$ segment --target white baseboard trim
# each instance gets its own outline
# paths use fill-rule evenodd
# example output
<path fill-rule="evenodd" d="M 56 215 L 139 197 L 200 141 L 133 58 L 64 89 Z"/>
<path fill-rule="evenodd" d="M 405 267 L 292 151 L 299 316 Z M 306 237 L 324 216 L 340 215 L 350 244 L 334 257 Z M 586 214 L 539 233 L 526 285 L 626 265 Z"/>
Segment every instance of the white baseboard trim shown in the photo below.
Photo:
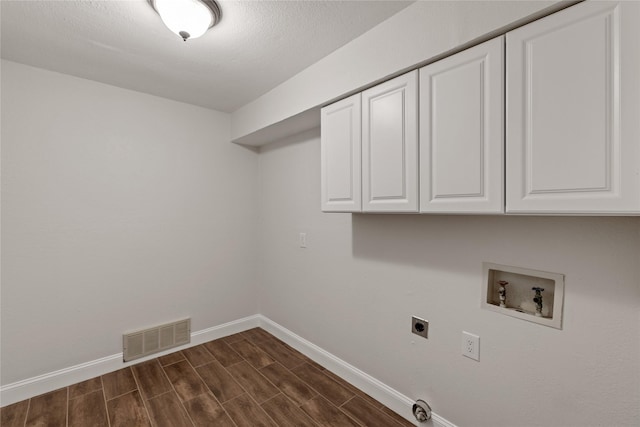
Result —
<path fill-rule="evenodd" d="M 258 314 L 192 333 L 190 344 L 171 349 L 129 362 L 123 362 L 123 354 L 119 353 L 13 383 L 0 387 L 0 408 L 4 406 L 102 375 L 148 360 L 186 348 L 191 347 L 259 326 L 326 368 L 335 373 L 379 401 L 417 426 L 432 427 L 457 427 L 452 423 L 433 412 L 431 422 L 419 423 L 414 418 L 411 410 L 414 400 L 408 397 L 323 349 L 264 316 Z"/>
<path fill-rule="evenodd" d="M 191 333 L 191 343 L 128 362 L 123 362 L 123 354 L 119 353 L 27 379 L 16 382 L 0 387 L 0 408 L 26 399 L 118 370 L 125 367 L 177 351 L 182 349 L 191 347 L 259 326 L 263 317 L 259 315 L 254 315 L 237 320 Z"/>
<path fill-rule="evenodd" d="M 260 327 L 291 346 L 324 367 L 335 373 L 356 387 L 368 394 L 412 423 L 417 426 L 434 427 L 457 427 L 452 423 L 432 411 L 432 420 L 426 423 L 418 423 L 412 413 L 412 406 L 415 400 L 408 397 L 339 358 L 264 316 L 260 315 Z"/>

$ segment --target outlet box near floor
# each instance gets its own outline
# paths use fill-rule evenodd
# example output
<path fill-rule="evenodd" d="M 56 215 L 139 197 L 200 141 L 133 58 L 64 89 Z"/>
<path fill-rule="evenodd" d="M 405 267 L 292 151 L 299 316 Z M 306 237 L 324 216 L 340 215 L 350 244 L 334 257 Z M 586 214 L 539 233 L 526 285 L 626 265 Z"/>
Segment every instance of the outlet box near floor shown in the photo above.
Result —
<path fill-rule="evenodd" d="M 564 295 L 564 275 L 560 274 L 489 263 L 484 262 L 483 267 L 482 300 L 481 304 L 482 308 L 510 316 L 562 330 L 562 315 Z M 531 288 L 544 289 L 540 292 L 541 298 L 541 308 L 536 302 L 536 291 Z"/>

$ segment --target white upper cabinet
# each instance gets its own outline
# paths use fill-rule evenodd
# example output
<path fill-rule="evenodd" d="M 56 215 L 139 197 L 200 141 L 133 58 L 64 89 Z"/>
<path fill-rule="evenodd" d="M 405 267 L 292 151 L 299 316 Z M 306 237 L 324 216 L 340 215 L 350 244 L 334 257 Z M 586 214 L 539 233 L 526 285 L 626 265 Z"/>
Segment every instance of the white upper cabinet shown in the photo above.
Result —
<path fill-rule="evenodd" d="M 509 32 L 504 35 L 383 83 L 322 109 L 322 210 L 333 212 L 503 213 L 545 215 L 640 215 L 640 1 L 585 1 Z"/>
<path fill-rule="evenodd" d="M 418 212 L 418 206 L 418 93 L 418 74 L 417 70 L 398 77 L 362 92 L 362 166 L 363 212 Z"/>
<path fill-rule="evenodd" d="M 361 191 L 361 95 L 357 94 L 323 108 L 321 114 L 321 207 L 324 212 L 358 212 L 362 210 Z"/>
<path fill-rule="evenodd" d="M 420 71 L 420 211 L 444 213 L 500 213 L 504 212 L 504 49 L 504 35 L 424 67 Z"/>
<path fill-rule="evenodd" d="M 581 3 L 517 29 L 507 34 L 507 133 L 506 158 L 507 212 L 549 214 L 640 214 L 640 2 L 589 2 Z"/>

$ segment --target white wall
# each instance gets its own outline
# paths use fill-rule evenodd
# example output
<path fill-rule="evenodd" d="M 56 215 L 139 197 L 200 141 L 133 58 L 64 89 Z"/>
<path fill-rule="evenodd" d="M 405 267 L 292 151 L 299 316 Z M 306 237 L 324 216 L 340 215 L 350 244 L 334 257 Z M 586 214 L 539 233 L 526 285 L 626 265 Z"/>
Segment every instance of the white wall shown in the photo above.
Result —
<path fill-rule="evenodd" d="M 554 426 L 636 426 L 640 417 L 640 218 L 376 215 L 325 214 L 320 212 L 320 167 L 319 130 L 315 130 L 263 147 L 260 155 L 261 251 L 261 313 L 269 318 L 410 397 L 428 400 L 437 414 L 458 425 L 479 427 Z M 480 309 L 482 261 L 518 266 L 566 274 L 564 328 L 558 330 Z M 462 330 L 480 335 L 480 363 L 460 355 Z M 410 315 L 418 315 L 431 321 L 429 341 L 410 334 Z M 307 232 L 308 249 L 298 248 L 298 232 Z"/>
<path fill-rule="evenodd" d="M 256 233 L 257 153 L 230 143 L 230 116 L 201 108 L 22 65 L 2 61 L 2 278 L 1 299 L 2 385 L 122 352 L 122 332 L 191 316 L 193 332 L 256 313 L 256 254 L 253 241 Z"/>
<path fill-rule="evenodd" d="M 493 32 L 508 26 L 519 20 L 561 7 L 563 2 L 556 1 L 502 1 L 496 0 L 474 1 L 421 1 L 416 2 L 250 103 L 235 111 L 232 116 L 232 140 L 243 144 L 260 145 L 273 140 L 268 138 L 276 131 L 283 137 L 291 131 L 299 131 L 301 124 L 288 125 L 282 122 L 292 117 L 379 81 L 410 67 L 423 63 Z M 302 125 L 310 120 L 303 115 Z M 266 128 L 265 135 L 260 134 Z"/>

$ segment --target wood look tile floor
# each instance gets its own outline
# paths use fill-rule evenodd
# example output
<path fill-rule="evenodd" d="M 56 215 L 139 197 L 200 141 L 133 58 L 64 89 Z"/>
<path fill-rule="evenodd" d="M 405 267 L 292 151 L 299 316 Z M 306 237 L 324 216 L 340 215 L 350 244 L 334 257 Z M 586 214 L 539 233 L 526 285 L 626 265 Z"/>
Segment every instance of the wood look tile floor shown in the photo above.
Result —
<path fill-rule="evenodd" d="M 354 426 L 396 427 L 413 425 L 380 403 L 260 328 L 247 331 L 144 362 L 58 390 L 1 408 L 0 427 L 46 426 L 51 427 L 85 427 L 152 426 L 165 427 L 196 426 L 251 427 L 270 426 L 291 427 L 322 426 L 331 427 Z"/>

